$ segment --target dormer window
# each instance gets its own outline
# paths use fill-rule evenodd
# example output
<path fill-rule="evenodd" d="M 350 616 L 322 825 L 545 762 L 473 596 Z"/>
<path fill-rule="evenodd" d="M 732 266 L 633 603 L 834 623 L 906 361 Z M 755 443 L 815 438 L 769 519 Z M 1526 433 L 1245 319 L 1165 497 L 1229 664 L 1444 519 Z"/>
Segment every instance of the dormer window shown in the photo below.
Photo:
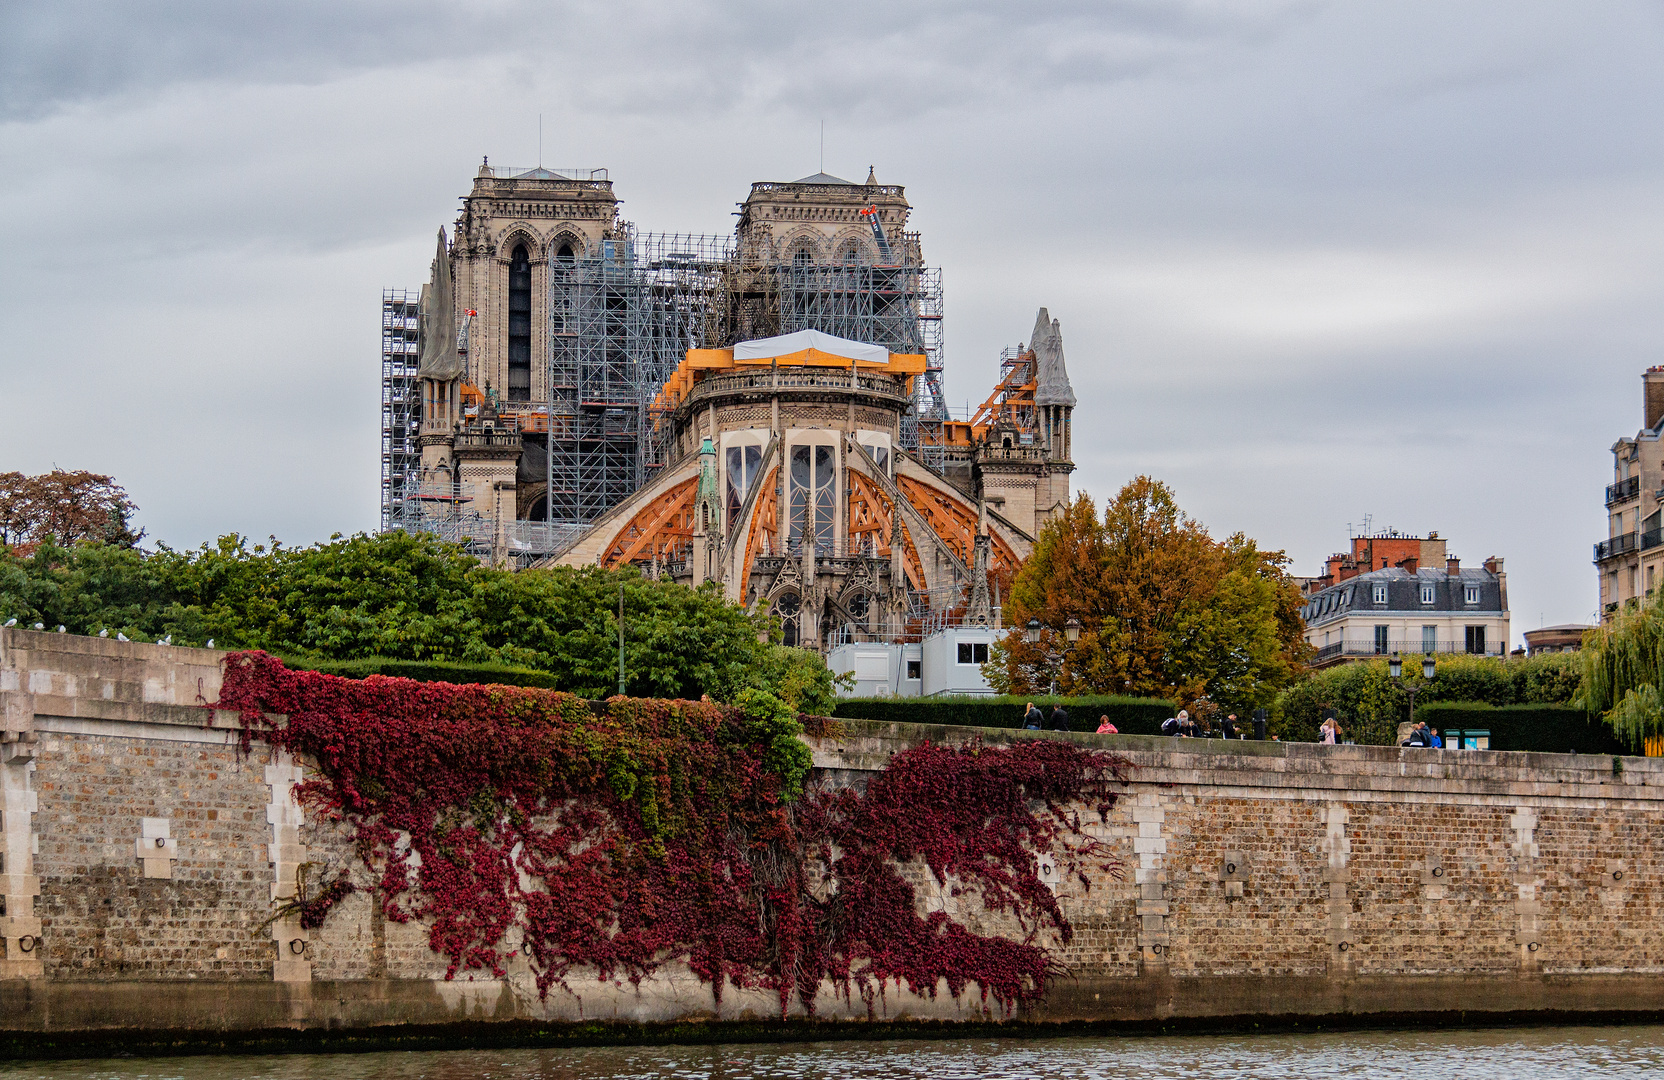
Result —
<path fill-rule="evenodd" d="M 1480 597 L 1480 588 L 1476 585 L 1466 585 L 1464 588 L 1464 602 L 1468 605 L 1475 605 L 1479 603 Z"/>
<path fill-rule="evenodd" d="M 1429 583 L 1423 583 L 1420 587 L 1420 599 L 1422 604 L 1430 604 L 1434 603 L 1435 593 L 1434 586 Z"/>
<path fill-rule="evenodd" d="M 1388 597 L 1388 586 L 1384 583 L 1378 583 L 1373 585 L 1373 602 L 1378 605 L 1383 605 L 1387 603 Z"/>

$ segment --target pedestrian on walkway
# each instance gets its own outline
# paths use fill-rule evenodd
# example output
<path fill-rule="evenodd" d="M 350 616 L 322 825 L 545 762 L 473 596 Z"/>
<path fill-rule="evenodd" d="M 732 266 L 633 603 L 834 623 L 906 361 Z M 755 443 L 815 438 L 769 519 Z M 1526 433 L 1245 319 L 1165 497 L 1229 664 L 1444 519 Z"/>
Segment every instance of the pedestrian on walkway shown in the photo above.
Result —
<path fill-rule="evenodd" d="M 1044 716 L 1034 702 L 1029 702 L 1026 707 L 1023 723 L 1024 728 L 1028 730 L 1040 730 L 1043 725 Z"/>
<path fill-rule="evenodd" d="M 1228 740 L 1233 740 L 1238 738 L 1238 734 L 1236 726 L 1237 716 L 1233 713 L 1229 713 L 1222 723 L 1223 737 Z"/>
<path fill-rule="evenodd" d="M 1061 703 L 1055 703 L 1050 716 L 1049 729 L 1059 731 L 1071 731 L 1071 726 L 1069 716 Z"/>
<path fill-rule="evenodd" d="M 1339 725 L 1333 717 L 1326 717 L 1320 729 L 1321 736 L 1319 741 L 1328 745 L 1334 745 L 1339 742 L 1340 730 Z"/>
<path fill-rule="evenodd" d="M 1100 719 L 1100 723 L 1097 729 L 1097 733 L 1102 734 L 1117 734 L 1118 730 L 1111 722 L 1107 715 L 1101 715 Z"/>
<path fill-rule="evenodd" d="M 1183 737 L 1195 737 L 1197 733 L 1197 728 L 1194 722 L 1191 718 L 1187 710 L 1181 710 L 1178 715 L 1179 727 L 1179 734 Z"/>

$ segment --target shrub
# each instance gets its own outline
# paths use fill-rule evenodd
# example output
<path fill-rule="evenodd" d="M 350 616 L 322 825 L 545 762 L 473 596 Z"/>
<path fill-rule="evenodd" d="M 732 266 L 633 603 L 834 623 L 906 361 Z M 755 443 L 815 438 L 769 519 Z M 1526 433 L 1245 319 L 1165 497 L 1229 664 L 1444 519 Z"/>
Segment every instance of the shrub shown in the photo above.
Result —
<path fill-rule="evenodd" d="M 1415 718 L 1440 731 L 1477 728 L 1490 730 L 1490 749 L 1497 750 L 1554 753 L 1609 754 L 1621 755 L 1631 753 L 1606 724 L 1577 707 L 1549 704 L 1528 704 L 1496 706 L 1481 702 L 1437 702 L 1417 707 Z"/>
<path fill-rule="evenodd" d="M 833 713 L 836 718 L 908 723 L 997 728 L 1021 728 L 1025 705 L 1031 700 L 1049 715 L 1052 705 L 1060 702 L 1070 714 L 1072 730 L 1095 732 L 1101 715 L 1106 715 L 1122 734 L 1159 734 L 1160 722 L 1176 714 L 1179 705 L 1160 699 L 1113 696 L 1049 697 L 993 696 L 924 698 L 852 698 L 839 701 Z"/>

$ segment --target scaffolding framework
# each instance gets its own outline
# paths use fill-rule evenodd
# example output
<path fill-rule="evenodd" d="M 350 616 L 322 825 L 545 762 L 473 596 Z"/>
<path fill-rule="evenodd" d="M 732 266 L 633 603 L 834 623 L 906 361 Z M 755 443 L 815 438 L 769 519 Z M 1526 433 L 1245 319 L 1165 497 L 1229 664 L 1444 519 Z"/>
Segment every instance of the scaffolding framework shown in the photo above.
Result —
<path fill-rule="evenodd" d="M 384 289 L 382 294 L 381 351 L 381 530 L 397 528 L 404 517 L 402 504 L 409 485 L 415 481 L 419 470 L 419 452 L 415 441 L 420 421 L 420 403 L 415 379 L 420 354 L 419 325 L 419 294 L 410 290 Z"/>
<path fill-rule="evenodd" d="M 391 289 L 383 292 L 382 403 L 382 528 L 431 532 L 480 552 L 519 558 L 558 551 L 597 518 L 635 493 L 669 462 L 669 429 L 652 411 L 652 401 L 691 347 L 732 347 L 736 342 L 809 329 L 927 357 L 925 373 L 914 380 L 912 405 L 902 420 L 901 445 L 941 469 L 942 441 L 935 433 L 947 415 L 942 387 L 944 355 L 941 271 L 920 264 L 918 234 L 905 233 L 890 260 L 829 263 L 765 261 L 741 255 L 734 236 L 637 232 L 626 223 L 610 238 L 577 258 L 550 260 L 545 402 L 517 410 L 519 431 L 543 436 L 545 495 L 526 522 L 493 523 L 463 504 L 442 504 L 456 492 L 428 492 L 419 485 L 418 293 Z"/>

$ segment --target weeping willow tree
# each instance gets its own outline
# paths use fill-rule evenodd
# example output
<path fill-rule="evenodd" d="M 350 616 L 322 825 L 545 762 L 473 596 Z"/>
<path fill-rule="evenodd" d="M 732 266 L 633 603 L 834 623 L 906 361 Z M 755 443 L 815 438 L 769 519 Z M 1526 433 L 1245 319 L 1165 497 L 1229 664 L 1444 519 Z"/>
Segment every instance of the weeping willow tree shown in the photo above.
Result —
<path fill-rule="evenodd" d="M 1664 700 L 1659 689 L 1664 686 L 1664 594 L 1586 634 L 1581 654 L 1583 669 L 1582 691 L 1574 703 L 1602 716 L 1618 737 L 1639 750 L 1649 736 L 1664 734 Z"/>

